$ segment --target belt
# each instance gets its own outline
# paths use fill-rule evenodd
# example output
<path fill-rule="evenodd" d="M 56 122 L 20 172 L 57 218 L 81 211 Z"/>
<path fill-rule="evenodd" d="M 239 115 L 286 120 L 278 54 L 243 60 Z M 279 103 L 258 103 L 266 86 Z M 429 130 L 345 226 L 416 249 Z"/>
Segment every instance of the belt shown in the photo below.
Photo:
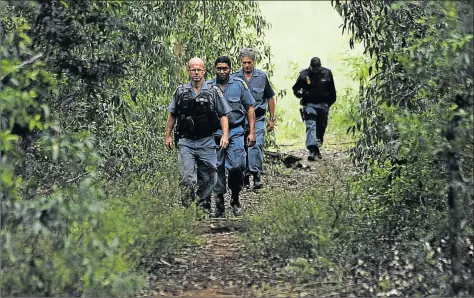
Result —
<path fill-rule="evenodd" d="M 266 111 L 265 109 L 256 109 L 255 111 L 255 115 L 257 118 L 265 115 Z"/>
<path fill-rule="evenodd" d="M 180 137 L 183 138 L 194 140 L 197 140 L 212 136 L 212 134 L 207 136 L 197 135 L 184 135 Z"/>
<path fill-rule="evenodd" d="M 244 121 L 241 121 L 241 122 L 233 124 L 230 124 L 229 122 L 229 129 L 235 128 L 238 127 L 243 127 L 244 125 Z"/>

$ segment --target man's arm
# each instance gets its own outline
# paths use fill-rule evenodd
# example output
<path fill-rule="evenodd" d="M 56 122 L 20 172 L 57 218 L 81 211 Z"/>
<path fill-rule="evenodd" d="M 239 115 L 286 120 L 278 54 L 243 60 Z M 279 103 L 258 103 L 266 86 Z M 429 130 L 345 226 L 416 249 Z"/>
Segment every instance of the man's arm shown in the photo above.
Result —
<path fill-rule="evenodd" d="M 175 117 L 176 110 L 176 106 L 178 99 L 178 91 L 179 89 L 177 88 L 174 93 L 170 103 L 168 107 L 169 115 L 167 119 L 165 131 L 165 147 L 169 150 L 171 150 L 173 142 L 172 133 L 172 131 L 176 122 L 176 115 Z"/>
<path fill-rule="evenodd" d="M 255 109 L 254 107 L 255 101 L 252 95 L 248 89 L 244 89 L 243 98 L 243 103 L 244 107 L 246 110 L 247 114 L 247 118 L 249 125 L 249 133 L 251 134 L 255 134 Z"/>
<path fill-rule="evenodd" d="M 276 106 L 274 97 L 272 96 L 268 101 L 268 105 L 269 109 L 270 117 L 268 124 L 268 128 L 267 129 L 268 131 L 272 131 L 274 128 L 275 110 L 275 106 Z"/>
<path fill-rule="evenodd" d="M 302 98 L 303 94 L 301 91 L 302 88 L 303 90 L 304 85 L 304 81 L 301 77 L 301 74 L 300 74 L 297 79 L 295 83 L 292 88 L 294 95 L 299 98 Z"/>
<path fill-rule="evenodd" d="M 268 79 L 268 77 L 266 77 L 266 79 L 264 91 L 264 96 L 268 101 L 268 109 L 270 114 L 270 118 L 268 124 L 268 131 L 272 131 L 274 128 L 275 108 L 275 98 L 274 100 L 275 93 Z"/>
<path fill-rule="evenodd" d="M 169 150 L 171 150 L 173 145 L 172 131 L 176 121 L 176 117 L 174 116 L 170 113 L 167 119 L 165 133 L 165 147 Z"/>
<path fill-rule="evenodd" d="M 215 105 L 215 109 L 219 118 L 222 132 L 222 135 L 220 143 L 221 148 L 227 148 L 229 141 L 229 125 L 227 116 L 232 110 L 228 103 L 223 94 L 217 87 L 213 87 L 214 93 L 213 98 Z"/>
<path fill-rule="evenodd" d="M 268 105 L 269 109 L 270 119 L 273 119 L 275 116 L 275 109 L 276 105 L 274 97 L 272 96 L 268 101 Z"/>
<path fill-rule="evenodd" d="M 255 100 L 245 83 L 243 83 L 243 88 L 242 101 L 243 105 L 247 112 L 247 118 L 249 126 L 249 134 L 247 140 L 249 146 L 254 146 L 256 142 L 255 121 L 256 120 L 255 113 L 255 107 L 254 109 Z"/>
<path fill-rule="evenodd" d="M 254 106 L 250 106 L 247 111 L 247 117 L 249 125 L 249 133 L 251 134 L 255 134 L 255 117 L 256 119 L 255 115 L 255 111 Z"/>
<path fill-rule="evenodd" d="M 229 141 L 229 130 L 228 117 L 226 116 L 222 116 L 220 119 L 220 123 L 222 132 L 222 136 L 220 142 L 220 147 L 225 149 L 226 148 L 227 148 Z"/>

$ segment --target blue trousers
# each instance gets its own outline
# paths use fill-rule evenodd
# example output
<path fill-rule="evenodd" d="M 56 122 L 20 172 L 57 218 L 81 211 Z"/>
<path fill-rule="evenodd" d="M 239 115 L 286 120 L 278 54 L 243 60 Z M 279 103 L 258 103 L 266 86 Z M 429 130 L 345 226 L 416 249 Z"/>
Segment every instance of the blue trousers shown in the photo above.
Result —
<path fill-rule="evenodd" d="M 304 112 L 305 110 L 305 115 L 306 121 L 305 119 L 306 131 L 306 146 L 308 149 L 313 146 L 320 147 L 322 146 L 324 140 L 324 136 L 326 129 L 328 121 L 328 112 L 325 110 L 306 106 Z"/>
<path fill-rule="evenodd" d="M 216 182 L 217 159 L 215 142 L 213 137 L 207 137 L 202 139 L 196 140 L 185 139 L 185 138 L 179 140 L 178 145 L 179 150 L 178 157 L 179 170 L 181 177 L 180 184 L 190 191 L 191 199 L 194 199 L 197 195 L 197 205 L 210 208 L 210 202 L 212 191 Z"/>
<path fill-rule="evenodd" d="M 244 147 L 244 130 L 242 126 L 238 126 L 229 130 L 229 144 L 226 149 L 218 148 L 217 151 L 217 181 L 214 188 L 214 192 L 219 195 L 226 193 L 226 175 L 225 170 L 227 169 L 229 174 L 228 181 L 228 187 L 233 192 L 238 192 L 243 188 L 244 174 L 246 166 L 246 153 Z M 220 141 L 220 135 L 216 134 L 216 145 L 219 145 Z"/>
<path fill-rule="evenodd" d="M 246 174 L 251 174 L 248 172 L 259 173 L 263 173 L 263 153 L 265 137 L 265 119 L 263 119 L 256 121 L 256 128 L 255 126 L 256 134 L 256 144 L 250 148 L 246 146 L 247 154 L 247 169 Z M 245 137 L 245 139 L 248 135 L 248 130 Z"/>

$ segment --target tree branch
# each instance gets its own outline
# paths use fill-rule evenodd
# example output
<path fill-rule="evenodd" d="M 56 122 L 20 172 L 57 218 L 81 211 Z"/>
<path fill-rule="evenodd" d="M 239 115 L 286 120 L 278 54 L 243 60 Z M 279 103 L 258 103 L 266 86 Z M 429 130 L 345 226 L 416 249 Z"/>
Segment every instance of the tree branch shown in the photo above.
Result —
<path fill-rule="evenodd" d="M 42 54 L 37 54 L 28 60 L 21 63 L 13 70 L 5 74 L 1 79 L 2 80 L 9 75 L 15 71 L 16 71 L 24 67 L 25 66 L 30 64 L 34 62 L 38 59 L 42 57 L 44 55 Z"/>

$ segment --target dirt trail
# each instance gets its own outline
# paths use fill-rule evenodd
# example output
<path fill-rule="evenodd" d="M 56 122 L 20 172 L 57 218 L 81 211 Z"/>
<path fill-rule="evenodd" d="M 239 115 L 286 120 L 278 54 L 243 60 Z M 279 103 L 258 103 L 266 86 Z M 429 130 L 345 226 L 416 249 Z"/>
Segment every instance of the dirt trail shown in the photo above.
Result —
<path fill-rule="evenodd" d="M 278 268 L 272 267 L 266 260 L 256 261 L 248 257 L 244 246 L 239 239 L 244 227 L 241 220 L 232 216 L 228 204 L 230 197 L 226 197 L 227 219 L 212 219 L 198 222 L 197 226 L 200 236 L 200 245 L 191 246 L 184 249 L 173 260 L 165 260 L 157 256 L 151 263 L 148 269 L 149 289 L 141 292 L 139 296 L 153 296 L 157 297 L 170 296 L 205 297 L 244 297 L 260 295 L 269 296 L 275 296 L 280 295 L 302 297 L 307 295 L 312 296 L 341 296 L 341 291 L 334 292 L 331 286 L 320 287 L 316 284 L 305 283 L 286 275 Z M 319 183 L 330 183 L 330 177 L 325 177 L 325 173 L 337 164 L 347 163 L 347 154 L 339 151 L 328 150 L 324 152 L 324 159 L 313 162 L 307 162 L 305 150 L 289 152 L 283 160 L 276 160 L 275 156 L 267 155 L 267 172 L 263 179 L 265 187 L 257 192 L 248 188 L 242 194 L 242 203 L 247 214 L 257 214 L 265 209 L 265 203 L 275 194 L 295 190 L 299 191 Z"/>

